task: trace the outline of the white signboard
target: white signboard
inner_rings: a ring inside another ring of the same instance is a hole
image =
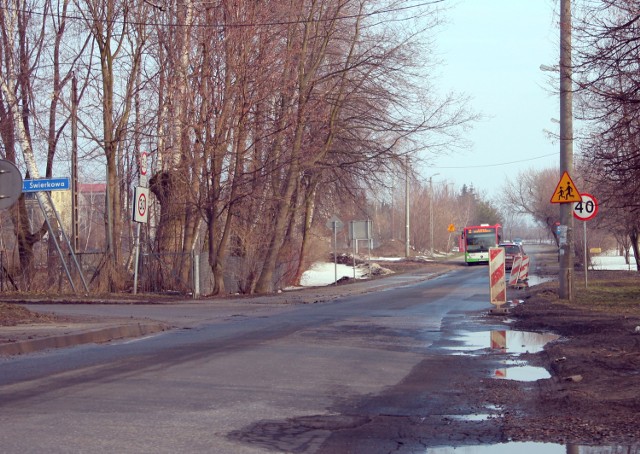
[[[147,223],[148,219],[149,195],[149,189],[142,187],[136,187],[135,190],[133,216],[134,222]]]

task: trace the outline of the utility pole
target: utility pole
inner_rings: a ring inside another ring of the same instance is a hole
[[[571,173],[573,169],[572,82],[571,0],[561,0],[560,5],[560,110],[560,176],[566,172]],[[574,256],[572,203],[560,203],[560,218],[561,238],[559,254],[560,263],[559,278],[559,295],[561,299],[573,300]]]
[[[405,182],[405,237],[406,241],[405,248],[405,257],[408,258],[410,257],[410,221],[409,188],[409,158],[410,157],[406,156]]]
[[[429,187],[430,185],[429,194],[430,198],[429,199],[430,223],[430,254],[432,259],[434,255],[434,244],[433,246],[434,238],[434,233],[433,210],[433,200],[434,202],[433,193],[433,186],[432,181],[433,175],[429,179]]]
[[[433,259],[434,253],[434,224],[433,205],[434,201],[433,190],[433,186],[432,181],[433,177],[439,175],[439,173],[436,173],[429,178],[429,200],[430,222],[430,254]]]

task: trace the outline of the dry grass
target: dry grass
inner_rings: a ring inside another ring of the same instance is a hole
[[[35,313],[17,304],[0,302],[0,326],[14,326],[27,323],[44,323],[55,319],[55,316],[50,315]]]
[[[614,313],[640,315],[640,274],[635,272],[617,271],[590,271],[588,277],[588,285],[585,289],[584,275],[577,275],[574,284],[574,302],[565,304],[583,309],[610,312]]]

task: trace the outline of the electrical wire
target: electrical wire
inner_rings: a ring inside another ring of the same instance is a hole
[[[287,21],[259,22],[251,22],[235,23],[231,22],[219,23],[196,23],[192,24],[178,23],[141,22],[137,21],[114,20],[110,21],[113,24],[143,26],[161,26],[184,27],[209,28],[233,28],[256,27],[290,25],[311,23],[330,22],[341,20],[348,20],[375,16],[383,14],[399,12],[433,5],[445,2],[447,0],[431,0],[418,4],[372,11],[368,13],[364,13],[314,19],[299,19]],[[57,19],[76,20],[94,20],[95,18],[69,14],[59,15],[53,12],[46,13],[12,8],[0,8],[6,11],[17,11],[23,14],[31,14],[43,17],[51,16]],[[167,11],[165,7],[153,4],[149,2],[144,2],[163,12]]]
[[[506,162],[502,163],[488,164],[468,166],[432,166],[429,168],[438,169],[468,169],[475,168],[498,167],[508,165],[521,163],[549,157],[553,156],[557,156],[557,153],[550,154],[539,156],[532,158],[515,161]]]

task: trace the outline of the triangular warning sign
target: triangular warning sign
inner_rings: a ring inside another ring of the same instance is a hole
[[[573,182],[568,173],[565,171],[562,176],[559,182],[551,199],[551,203],[568,203],[579,202],[581,201],[581,197],[580,193]]]

